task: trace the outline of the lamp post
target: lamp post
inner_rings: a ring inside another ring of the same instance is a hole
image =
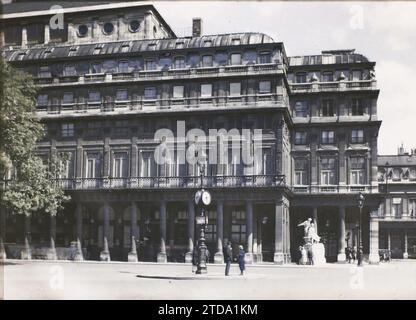
[[[200,176],[200,190],[197,190],[195,194],[195,203],[200,209],[200,215],[196,218],[196,222],[200,227],[200,234],[197,246],[198,252],[198,260],[196,274],[207,274],[207,247],[205,241],[205,229],[207,222],[207,218],[205,214],[205,207],[211,203],[211,195],[208,191],[203,188],[203,178],[205,170],[205,164],[198,161],[199,170]]]
[[[357,261],[357,266],[362,266],[362,256],[363,252],[362,247],[362,228],[361,224],[362,216],[362,210],[364,203],[364,199],[365,201],[364,195],[360,192],[358,197],[359,217],[359,222],[358,227],[359,225],[358,232],[358,242]]]

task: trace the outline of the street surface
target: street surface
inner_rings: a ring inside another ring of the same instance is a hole
[[[183,264],[121,263],[113,262],[64,262],[7,260],[0,268],[0,285],[4,282],[4,299],[173,299],[186,300],[197,299],[257,299],[416,299],[416,261],[394,261],[390,263],[383,263],[377,266],[367,265],[361,268],[346,264],[329,264],[322,266],[301,266],[293,265],[277,266],[272,264],[248,266],[244,276],[239,275],[238,265],[233,263],[229,277],[224,276],[224,265],[208,265],[208,275],[194,275],[191,271],[191,265]]]

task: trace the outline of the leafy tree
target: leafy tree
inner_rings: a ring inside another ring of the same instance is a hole
[[[56,215],[57,211],[62,208],[62,203],[70,199],[58,185],[56,180],[62,169],[61,163],[66,159],[53,154],[46,165],[36,153],[36,142],[43,137],[43,128],[36,114],[35,104],[37,89],[31,76],[15,69],[0,59],[0,79],[1,83],[0,102],[0,177],[4,177],[9,170],[13,170],[13,181],[5,183],[5,188],[0,188],[0,205],[7,207],[14,213],[29,215],[33,212],[40,210],[51,215]]]

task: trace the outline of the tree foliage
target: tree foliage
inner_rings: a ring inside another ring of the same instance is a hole
[[[56,180],[61,171],[60,163],[66,159],[53,154],[45,164],[36,153],[36,142],[43,137],[43,128],[36,114],[35,106],[37,90],[32,78],[28,75],[11,67],[0,59],[0,79],[1,83],[0,104],[0,176],[4,177],[12,168],[13,172],[13,181],[7,182],[6,187],[0,190],[0,205],[7,207],[14,213],[29,215],[33,212],[40,210],[54,216],[62,207],[62,203],[70,199],[58,185]]]

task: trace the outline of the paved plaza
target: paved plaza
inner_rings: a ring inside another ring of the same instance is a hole
[[[232,265],[230,277],[223,276],[224,265],[208,265],[208,275],[194,275],[191,271],[191,265],[182,264],[119,263],[77,262],[24,261],[18,260],[8,260],[4,266],[0,266],[4,282],[4,299],[185,299],[249,299],[416,299],[416,261],[395,261],[376,266],[366,265],[362,268],[345,264],[328,264],[323,266],[271,265],[262,265],[248,266],[245,276],[239,276],[238,265]]]

